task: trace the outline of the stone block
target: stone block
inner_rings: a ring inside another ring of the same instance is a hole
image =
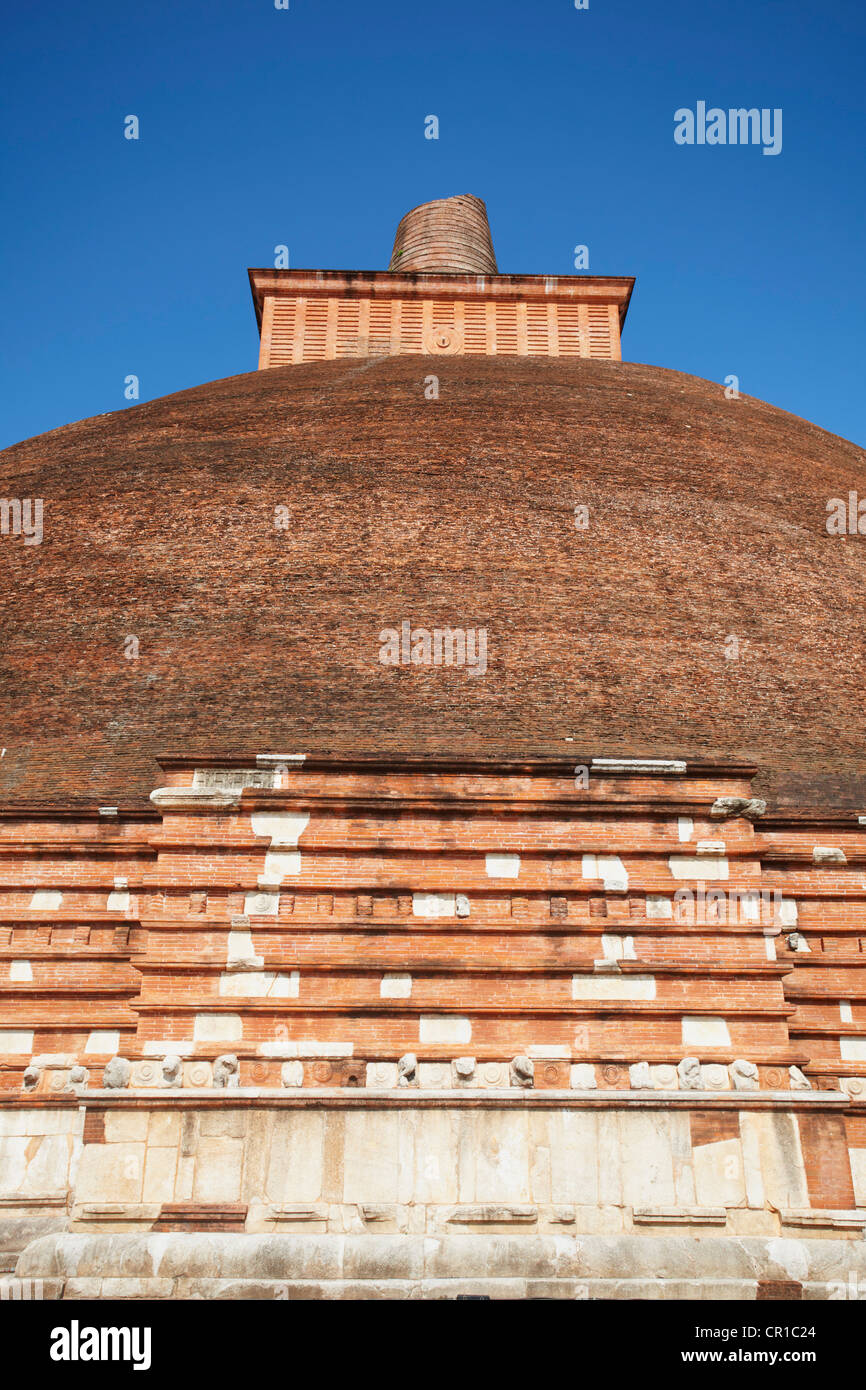
[[[142,1199],[144,1166],[146,1148],[144,1143],[87,1144],[82,1153],[78,1170],[75,1197],[80,1203],[95,1202],[139,1203]]]
[[[398,1077],[398,1086],[413,1086],[418,1084],[418,1068],[417,1057],[412,1053],[406,1053],[398,1059],[397,1067]]]
[[[488,877],[515,879],[519,876],[521,862],[520,855],[513,853],[488,853],[485,857],[485,870]]]
[[[164,1147],[148,1146],[146,1153],[143,1186],[143,1202],[148,1203],[162,1203],[175,1201],[175,1188],[178,1160],[178,1152],[176,1147]]]
[[[679,1089],[679,1074],[676,1066],[663,1064],[650,1067],[652,1078],[655,1088],[664,1091],[675,1091]]]
[[[813,849],[812,859],[814,865],[847,865],[847,859],[843,850],[837,847],[821,846],[815,845]]]
[[[686,1057],[677,1065],[677,1073],[679,1081],[679,1088],[685,1090],[698,1090],[703,1089],[703,1082],[701,1066],[698,1058],[692,1057]]]
[[[193,1197],[196,1202],[237,1202],[240,1198],[244,1140],[224,1137],[208,1137],[204,1135],[200,1138],[196,1155]]]
[[[476,1070],[476,1059],[472,1057],[462,1057],[454,1060],[452,1064],[452,1072],[451,1079],[453,1087],[470,1086],[475,1084]]]
[[[365,1085],[371,1089],[395,1089],[398,1084],[398,1068],[396,1062],[378,1062],[367,1063],[365,1070]]]
[[[123,1142],[143,1142],[148,1138],[149,1124],[148,1111],[123,1109],[104,1111],[104,1130],[106,1143]]]
[[[645,1062],[639,1062],[629,1066],[629,1085],[632,1090],[651,1090],[656,1088],[649,1064]]]
[[[694,1172],[696,1198],[700,1206],[736,1207],[746,1202],[745,1174],[740,1139],[731,1138],[712,1143],[695,1146],[692,1159]]]
[[[154,1109],[148,1111],[149,1117],[148,1144],[157,1147],[176,1147],[180,1144],[182,1115],[172,1110],[166,1109]]]
[[[547,1059],[532,1059],[534,1063],[534,1085],[536,1089],[568,1089],[570,1085],[570,1065],[568,1061]]]
[[[162,1086],[162,1068],[161,1063],[155,1060],[139,1060],[131,1064],[130,1085],[134,1088],[148,1089]]]
[[[456,916],[456,902],[454,894],[431,893],[414,893],[412,900],[412,910],[414,916],[430,918],[435,918]]]
[[[726,857],[680,856],[675,855],[668,858],[669,868],[673,878],[679,880],[727,880],[729,876],[729,865]]]
[[[419,1041],[423,1044],[433,1045],[440,1044],[464,1044],[471,1041],[471,1023],[468,1018],[451,1015],[421,1015],[419,1023]]]
[[[646,902],[646,915],[648,919],[673,919],[673,903],[672,898],[655,895],[648,895]]]
[[[571,991],[573,1000],[594,1001],[612,1001],[651,1000],[656,998],[656,983],[654,977],[649,975],[618,975],[612,976],[576,974],[572,976]]]
[[[735,1090],[757,1090],[759,1086],[759,1073],[756,1065],[743,1059],[736,1059],[728,1068],[729,1074]]]
[[[731,1043],[730,1036],[726,1020],[722,1017],[704,1016],[683,1016],[681,1022],[683,1045],[714,1048],[729,1047]]]
[[[418,1084],[421,1089],[446,1089],[451,1087],[451,1064],[446,1062],[421,1062],[418,1067]]]
[[[719,1090],[730,1089],[731,1085],[730,1077],[727,1068],[721,1064],[708,1064],[701,1067],[702,1088],[706,1090]]]
[[[243,1023],[240,1015],[232,1013],[200,1013],[195,1015],[193,1037],[196,1042],[212,1042],[239,1041],[243,1035]]]
[[[380,997],[385,998],[410,998],[412,989],[412,975],[407,973],[385,973],[380,982]]]
[[[476,1085],[482,1089],[500,1089],[509,1087],[510,1083],[508,1064],[503,1062],[481,1062],[476,1069]]]
[[[209,1088],[213,1085],[213,1066],[209,1061],[197,1060],[184,1063],[182,1072],[183,1086],[196,1089]]]

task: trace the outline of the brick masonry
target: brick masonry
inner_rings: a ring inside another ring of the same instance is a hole
[[[463,356],[438,362],[439,400],[424,400],[425,363],[412,357],[282,367],[210,384],[16,445],[0,455],[0,494],[45,498],[45,535],[40,547],[3,537],[6,582],[0,600],[4,756],[0,760],[0,807],[60,807],[146,809],[163,751],[241,756],[263,743],[298,753],[567,759],[580,763],[593,753],[743,761],[759,766],[754,790],[789,809],[831,815],[814,839],[822,844],[838,811],[866,809],[862,572],[857,539],[827,536],[825,500],[863,486],[856,447],[753,399],[726,401],[721,387],[662,369],[622,363]],[[386,667],[379,662],[379,632],[406,619],[417,625],[486,628],[489,670],[481,678],[454,667]],[[576,504],[589,507],[589,531],[575,530]],[[726,659],[725,639],[742,638],[739,659]],[[139,659],[124,657],[126,635],[138,637]],[[831,641],[826,624],[826,594],[835,594]],[[274,524],[277,506],[286,508],[286,530]],[[121,833],[104,821],[99,838]]]
[[[306,1066],[351,1067],[356,1084],[365,1084],[365,1068],[413,1053],[423,1062],[449,1063],[464,1053],[491,1064],[536,1054],[539,1086],[570,1084],[568,1067],[588,1063],[600,1088],[629,1088],[629,1067],[642,1060],[659,1069],[656,1089],[678,1089],[674,1067],[687,1055],[714,1069],[712,1086],[730,1088],[729,1066],[739,1057],[755,1064],[760,1087],[789,1090],[791,1066],[801,1068],[813,1084],[865,1098],[866,891],[858,868],[866,833],[853,819],[833,831],[848,863],[812,868],[813,829],[710,815],[717,796],[749,796],[752,769],[692,765],[665,775],[590,774],[588,787],[576,787],[572,764],[443,766],[314,758],[274,765],[274,757],[250,755],[233,766],[198,766],[181,757],[164,760],[163,789],[154,793],[154,820],[6,819],[0,902],[0,997],[4,1002],[0,1083],[17,1090],[31,1057],[60,1056],[34,1084],[44,1089],[75,1062],[98,1071],[115,1052],[128,1057],[161,1085],[161,1056],[175,1050],[187,1064],[238,1054],[244,1084],[280,1084],[280,1062],[295,1058]],[[809,1152],[831,1142],[816,1133]]]

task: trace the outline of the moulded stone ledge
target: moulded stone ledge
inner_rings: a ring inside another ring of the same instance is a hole
[[[795,1226],[819,1229],[866,1229],[866,1210],[835,1210],[814,1208],[816,1209],[780,1209],[779,1213],[780,1221],[783,1226]]]
[[[712,1286],[725,1286],[730,1297],[755,1297],[758,1282],[782,1283],[807,1290],[810,1297],[831,1297],[833,1288],[866,1279],[866,1244],[853,1240],[673,1235],[589,1236],[485,1233],[432,1236],[396,1235],[272,1235],[171,1233],[162,1235],[43,1235],[21,1253],[15,1271],[16,1278],[75,1281],[126,1279],[143,1289],[155,1281],[171,1281],[189,1291],[202,1281],[280,1283],[289,1297],[293,1287],[321,1285],[325,1297],[341,1297],[340,1285],[359,1285],[360,1289],[342,1296],[375,1297],[369,1284],[403,1282],[416,1287],[416,1298],[440,1280],[451,1290],[467,1280],[500,1287],[502,1281],[544,1281],[593,1284],[607,1297],[634,1297],[636,1287],[645,1286],[649,1296],[672,1296],[677,1281],[696,1289],[690,1296],[709,1297]]]
[[[149,798],[160,810],[236,809],[240,806],[241,790],[232,791],[184,786],[166,786],[152,790]]]
[[[455,1224],[508,1224],[535,1223],[538,1219],[538,1208],[534,1205],[501,1205],[486,1204],[482,1205],[469,1205],[454,1207],[445,1218],[448,1223]]]
[[[706,1208],[690,1207],[646,1207],[633,1209],[633,1220],[635,1224],[716,1225],[725,1225],[727,1220],[727,1209],[723,1207]]]
[[[544,1108],[601,1108],[634,1107],[652,1109],[726,1108],[731,1109],[862,1109],[865,1101],[842,1090],[737,1090],[733,1089],[668,1091],[644,1089],[539,1089],[505,1086],[492,1088],[470,1087],[426,1089],[414,1086],[388,1089],[369,1087],[235,1087],[231,1089],[198,1087],[149,1087],[87,1090],[87,1109],[139,1107],[158,1102],[159,1108],[242,1108],[263,1105],[279,1108],[329,1107],[366,1109],[423,1107],[432,1108],[509,1108],[520,1105]],[[77,1112],[82,1097],[28,1097],[24,1107],[16,1094],[7,1098],[0,1096],[0,1133],[28,1133],[26,1115],[44,1114],[54,1106]],[[4,1117],[20,1118],[15,1129],[3,1129]]]

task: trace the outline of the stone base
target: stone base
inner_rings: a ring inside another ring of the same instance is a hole
[[[219,1298],[223,1299],[453,1299],[462,1294],[485,1295],[495,1299],[663,1299],[744,1300],[771,1298],[818,1300],[866,1297],[866,1246],[851,1241],[670,1236],[656,1237],[593,1237],[512,1235],[392,1236],[189,1234],[157,1235],[44,1235],[33,1241],[18,1258],[15,1278],[0,1279],[0,1296],[9,1297],[41,1280],[42,1297],[73,1299]]]

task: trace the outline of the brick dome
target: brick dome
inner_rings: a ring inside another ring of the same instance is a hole
[[[721,386],[658,368],[609,362],[455,356],[302,364],[230,378],[51,432],[3,453],[3,496],[44,498],[44,540],[37,546],[4,536],[2,802],[143,804],[161,779],[156,754],[336,753],[580,758],[604,755],[741,759],[760,765],[756,789],[780,803],[866,808],[863,541],[826,534],[826,501],[864,487],[862,459],[853,445],[755,399],[726,400]],[[381,665],[379,634],[408,620],[416,627],[486,628],[489,666],[483,677],[455,668]],[[425,399],[425,380],[435,370],[439,399]],[[578,506],[589,507],[589,529],[575,527]]]

